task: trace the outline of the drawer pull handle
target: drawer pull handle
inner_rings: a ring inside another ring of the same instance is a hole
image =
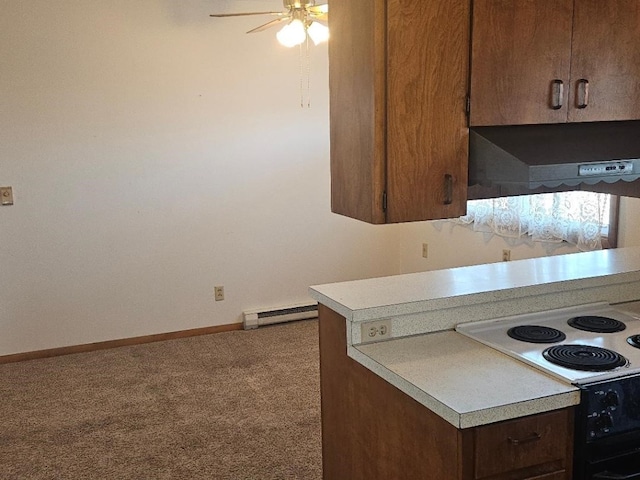
[[[515,439],[511,437],[508,437],[508,441],[513,445],[516,446],[537,441],[541,439],[541,435],[535,432],[534,432],[530,435],[522,439]]]
[[[552,97],[551,108],[555,110],[561,109],[563,105],[564,91],[564,85],[562,80],[556,79],[552,83]]]

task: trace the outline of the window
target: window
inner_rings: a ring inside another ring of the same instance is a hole
[[[468,202],[468,214],[457,221],[471,226],[477,231],[489,232],[508,238],[528,238],[533,241],[553,243],[568,242],[575,245],[581,250],[592,250],[615,246],[615,233],[617,229],[617,198],[611,195],[591,192],[577,191],[569,192],[529,195],[481,200],[472,200]]]

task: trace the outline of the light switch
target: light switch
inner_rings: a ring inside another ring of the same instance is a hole
[[[14,202],[13,199],[12,187],[0,187],[0,204],[3,205],[13,205]]]

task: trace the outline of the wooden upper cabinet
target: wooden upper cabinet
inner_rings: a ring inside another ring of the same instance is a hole
[[[561,100],[562,105],[567,105],[571,49],[571,30],[574,0],[474,0],[470,95],[471,99],[470,125],[503,125],[566,122],[567,108],[553,108],[554,90],[562,91]]]
[[[470,39],[470,0],[423,0],[415,3],[398,0],[337,0],[330,3],[331,14],[329,51],[332,211],[371,223],[391,223],[455,217],[465,215],[467,194],[468,132],[465,105],[468,88],[468,51]]]
[[[584,94],[583,90],[588,84],[588,99],[584,108],[570,108],[569,113],[569,122],[588,121],[629,120],[640,119],[640,0],[576,0],[573,33],[573,52],[571,65],[573,97],[574,107],[578,107]]]
[[[470,124],[474,126],[487,125],[504,125],[640,119],[640,1],[633,0],[474,0],[473,21]]]
[[[384,30],[385,14],[385,0],[337,0],[330,2],[329,82],[330,86],[331,193],[332,211],[373,223],[385,223],[385,216],[382,206],[382,193],[385,187],[385,121],[384,102],[385,58],[379,53],[384,51],[386,38]]]

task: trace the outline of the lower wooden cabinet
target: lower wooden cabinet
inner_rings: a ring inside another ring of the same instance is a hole
[[[346,319],[324,305],[319,305],[320,360],[322,412],[323,474],[324,480],[555,480],[572,480],[573,409],[569,408],[464,430],[458,429],[346,355]]]
[[[511,472],[530,470],[535,474],[553,472],[564,470],[567,453],[567,440],[571,438],[569,429],[571,425],[567,410],[561,410],[488,425],[474,429],[475,479],[494,478],[512,478]]]

